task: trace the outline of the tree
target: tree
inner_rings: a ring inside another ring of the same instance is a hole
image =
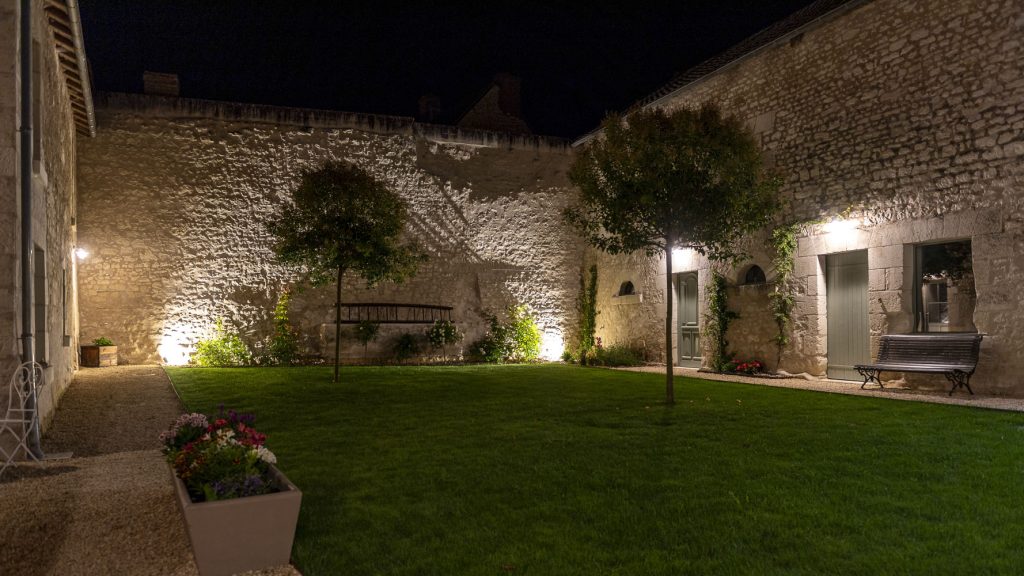
[[[570,179],[580,190],[580,204],[565,211],[564,217],[595,247],[611,254],[643,251],[647,256],[666,255],[666,317],[665,321],[666,401],[674,404],[673,376],[671,350],[673,304],[672,299],[672,251],[689,247],[715,261],[733,261],[743,256],[737,241],[770,222],[779,206],[777,195],[780,180],[765,173],[757,141],[738,119],[725,116],[712,104],[696,110],[682,109],[669,113],[659,110],[638,110],[625,118],[612,114],[602,124],[602,135],[583,147],[570,170]]]
[[[371,287],[382,281],[400,282],[413,275],[424,257],[416,245],[402,238],[407,212],[404,201],[363,169],[348,163],[330,162],[317,169],[304,172],[297,188],[292,191],[292,201],[268,227],[276,239],[274,249],[279,261],[308,271],[310,283],[317,286],[336,281],[336,313],[334,382],[338,381],[340,358],[340,337],[342,280],[346,272],[355,272]]]

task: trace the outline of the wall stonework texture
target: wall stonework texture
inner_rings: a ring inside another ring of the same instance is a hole
[[[974,389],[989,393],[1024,394],[1024,293],[1018,288],[1024,281],[1024,15],[1019,0],[876,0],[854,6],[850,11],[741,60],[654,103],[668,109],[718,102],[726,112],[746,120],[762,141],[767,158],[784,179],[785,221],[798,222],[833,217],[849,209],[861,226],[848,234],[829,233],[821,226],[810,226],[799,240],[796,268],[798,295],[793,342],[783,354],[781,369],[824,376],[827,364],[824,254],[866,248],[869,260],[869,320],[872,351],[880,334],[908,332],[911,328],[913,244],[962,239],[972,240],[977,302],[973,323],[986,335]],[[657,259],[616,258],[590,253],[609,282],[602,284],[600,334],[608,342],[659,342],[663,329],[665,264]],[[770,339],[775,333],[749,288],[732,288],[731,306],[744,316],[729,332],[734,351],[743,358],[758,357],[775,365]],[[624,279],[632,279],[646,300],[627,316],[609,308],[611,292]],[[772,281],[771,251],[754,241],[753,261],[764,268]],[[702,290],[708,279],[706,262],[694,261],[689,268],[676,262],[674,270],[700,269]],[[907,379],[914,385],[945,386],[941,377]],[[731,276],[734,280],[751,262],[740,264]]]
[[[20,175],[20,46],[19,33],[20,13],[16,1],[0,4],[0,406],[6,407],[8,379],[21,362],[21,216],[20,183],[22,177],[32,178],[33,187],[33,238],[36,248],[45,251],[45,326],[35,326],[35,338],[45,337],[46,349],[42,358],[36,357],[45,367],[46,386],[41,391],[38,407],[45,427],[48,423],[59,399],[69,384],[78,365],[77,319],[75,297],[75,264],[72,252],[75,246],[76,136],[68,93],[43,9],[45,3],[40,0],[33,7],[33,38],[38,44],[37,60],[40,66],[39,135],[41,154],[32,174]]]
[[[368,170],[409,202],[409,231],[428,251],[430,258],[410,282],[368,289],[355,277],[345,278],[343,302],[390,302],[454,306],[453,319],[466,334],[465,346],[484,333],[481,310],[500,311],[513,302],[528,305],[544,332],[547,355],[556,355],[571,323],[583,246],[560,222],[560,211],[572,197],[565,177],[572,150],[563,142],[538,138],[510,139],[487,133],[459,132],[457,128],[417,125],[406,119],[284,109],[149,96],[106,95],[97,99],[98,136],[80,145],[79,239],[92,254],[80,267],[81,334],[86,340],[105,335],[116,342],[124,362],[184,362],[197,338],[207,335],[218,317],[254,342],[269,333],[272,308],[282,288],[296,284],[297,274],[275,263],[266,223],[279,212],[303,170],[329,160],[348,160]],[[291,313],[307,352],[332,356],[334,290],[331,286],[297,291]],[[389,326],[369,355],[388,356],[388,337],[404,331],[423,334],[426,325]],[[348,338],[344,354],[354,359],[364,352]]]

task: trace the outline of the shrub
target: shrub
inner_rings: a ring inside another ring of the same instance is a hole
[[[524,306],[511,306],[507,312],[509,320],[503,323],[495,315],[485,315],[489,325],[489,332],[471,345],[469,352],[473,358],[487,362],[525,362],[537,360],[540,352],[541,334],[534,318]]]
[[[290,301],[290,293],[286,289],[279,298],[274,310],[274,332],[264,347],[264,355],[261,359],[260,364],[279,365],[289,365],[295,362],[298,355],[298,334],[290,322],[288,312]]]
[[[403,333],[395,339],[393,346],[393,350],[397,359],[401,361],[407,360],[415,355],[419,352],[419,344],[413,334],[407,333]]]
[[[625,345],[611,345],[607,347],[599,347],[594,349],[593,364],[612,367],[623,366],[637,366],[643,364],[643,355],[642,351],[636,349]]]
[[[112,346],[114,345],[113,341],[106,337],[100,337],[93,340],[92,344],[96,346]]]
[[[244,366],[252,363],[252,355],[248,348],[237,333],[225,329],[222,319],[217,319],[212,337],[200,340],[196,345],[196,349],[190,358],[190,362],[200,367],[233,366]]]
[[[578,356],[574,355],[572,351],[568,350],[564,350],[561,356],[561,361],[565,363],[574,363],[578,362]]]
[[[379,323],[367,320],[362,320],[355,326],[353,330],[355,338],[364,346],[364,357],[367,357],[367,352],[368,344],[376,340],[379,333],[380,327]]]
[[[437,320],[426,332],[427,339],[434,348],[441,348],[443,356],[447,360],[447,346],[458,342],[462,340],[464,336],[450,320]]]

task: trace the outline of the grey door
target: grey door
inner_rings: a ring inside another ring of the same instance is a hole
[[[854,364],[870,362],[867,299],[868,269],[867,250],[829,254],[826,261],[827,316],[827,342],[828,378],[858,381],[862,379],[853,368]]]
[[[677,276],[678,296],[678,327],[677,342],[678,354],[677,363],[682,366],[692,366],[699,367],[701,363],[701,351],[698,325],[699,321],[698,296],[698,283],[696,273],[684,273]]]

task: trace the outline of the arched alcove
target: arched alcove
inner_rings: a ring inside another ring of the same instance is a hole
[[[745,285],[761,285],[766,284],[767,281],[765,273],[761,267],[755,264],[749,267],[744,274],[742,284]]]

